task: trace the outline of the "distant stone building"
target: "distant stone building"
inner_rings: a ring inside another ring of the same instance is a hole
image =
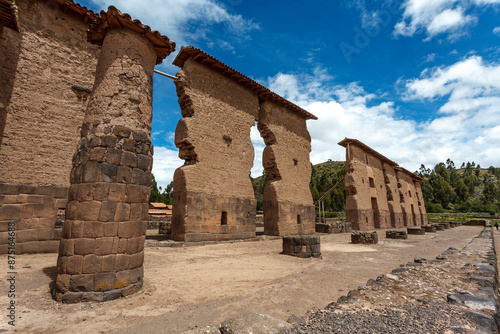
[[[427,224],[427,219],[421,187],[421,178],[405,169],[361,142],[355,139],[346,138],[338,144],[346,148],[346,175],[345,179],[346,199],[346,220],[352,224],[353,229],[363,231],[378,228],[397,228],[405,226],[415,226]]]

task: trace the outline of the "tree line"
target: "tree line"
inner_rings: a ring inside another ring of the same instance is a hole
[[[484,169],[472,162],[463,163],[458,170],[451,159],[447,159],[445,163],[441,162],[435,165],[433,169],[427,168],[422,164],[419,170],[416,174],[423,178],[422,183],[422,190],[425,201],[426,212],[444,212],[448,210],[456,212],[487,212],[494,214],[500,211],[500,168],[491,167]]]

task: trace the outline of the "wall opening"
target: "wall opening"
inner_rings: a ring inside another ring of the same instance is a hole
[[[228,224],[227,217],[227,213],[226,211],[222,211],[221,216],[221,225],[223,226]]]
[[[299,215],[297,215],[297,224],[300,225],[301,223],[301,216]]]
[[[375,186],[374,179],[370,177],[369,179],[369,183],[371,188],[375,188]]]

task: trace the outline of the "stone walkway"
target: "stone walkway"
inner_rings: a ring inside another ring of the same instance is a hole
[[[494,248],[500,249],[500,231],[494,241],[492,227],[488,227],[461,250],[451,248],[432,260],[419,258],[392,271],[392,273],[379,276],[376,280],[371,279],[364,285],[333,302],[324,309],[312,311],[305,318],[295,318],[294,328],[281,332],[288,333],[496,333],[495,316],[497,311],[495,295],[496,283],[495,269],[497,262]]]

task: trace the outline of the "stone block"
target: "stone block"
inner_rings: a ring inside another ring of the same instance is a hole
[[[110,222],[114,220],[117,206],[117,203],[113,201],[103,201],[101,205],[100,211],[99,214],[99,221],[106,222]]]
[[[126,187],[126,195],[125,202],[130,203],[141,203],[148,202],[149,198],[150,190],[148,187],[139,185],[132,184],[128,184]]]
[[[422,230],[423,228],[426,233],[435,233],[436,231],[436,227],[432,225],[424,225],[423,227],[422,225]]]
[[[128,221],[130,218],[130,204],[124,203],[117,203],[116,210],[114,218],[115,223],[116,222],[121,222]]]
[[[119,238],[119,240],[117,244],[117,253],[122,253],[120,254],[126,253],[127,248],[128,240],[127,238]],[[115,246],[116,239],[114,239],[114,243],[113,246]]]
[[[104,226],[104,236],[107,237],[112,237],[117,236],[118,230],[118,223],[114,222],[106,222]]]
[[[123,152],[121,149],[113,148],[108,148],[106,152],[105,158],[105,162],[117,165],[120,165],[122,153]]]
[[[94,254],[96,241],[95,239],[83,238],[79,238],[75,240],[74,251],[76,255],[83,255]]]
[[[149,176],[146,172],[139,168],[134,168],[132,174],[132,183],[143,186],[147,186],[151,181],[150,179],[148,180],[147,176]]]
[[[59,209],[65,209],[67,204],[67,199],[56,199],[55,201],[54,208]]]
[[[105,157],[106,152],[106,148],[102,147],[95,147],[91,149],[89,155],[89,160],[92,161],[99,162],[103,162]]]
[[[129,254],[135,254],[140,252],[144,249],[145,237],[146,236],[139,236],[141,237],[137,237],[128,239],[127,245],[127,249],[126,253]]]
[[[408,234],[419,235],[424,235],[426,230],[419,227],[408,227],[407,230]]]
[[[149,137],[147,133],[142,131],[133,131],[132,134],[132,138],[138,142],[148,143],[150,142]]]
[[[56,199],[67,199],[68,197],[68,187],[54,187],[53,193],[53,197]]]
[[[127,184],[132,182],[132,168],[127,167],[123,166],[119,166],[118,165],[117,170],[116,182],[120,183],[124,183]]]
[[[80,291],[82,292],[93,291],[94,287],[94,279],[93,275],[89,274],[84,274],[80,275],[72,275],[70,278],[70,291],[75,292]]]
[[[110,135],[105,135],[101,137],[101,146],[102,146],[110,148],[114,148],[116,146],[117,142],[117,137]]]
[[[111,201],[122,202],[125,200],[126,186],[125,184],[113,183],[112,182],[109,186],[108,200]]]
[[[391,239],[407,239],[408,237],[406,232],[405,231],[395,230],[387,230],[386,233],[386,238]]]
[[[444,231],[444,229],[445,229],[443,225],[439,224],[432,224],[432,227],[433,225],[436,229],[436,231]]]
[[[75,239],[63,239],[60,241],[59,248],[59,252],[60,256],[73,256],[74,254],[74,245]]]
[[[93,254],[89,254],[89,255],[84,256],[82,273],[85,274],[90,274],[99,273],[101,269],[101,257]],[[92,282],[93,284],[93,280],[92,278]]]
[[[372,232],[363,232],[355,231],[351,233],[351,242],[354,244],[377,244],[378,242],[378,236],[376,231]]]
[[[51,240],[53,237],[53,228],[41,228],[37,230],[37,240],[40,241]]]
[[[101,202],[99,201],[88,201],[84,202],[79,203],[77,215],[79,220],[90,221],[98,221],[99,219],[99,215],[101,206]]]
[[[104,227],[105,223],[98,221],[85,221],[84,224],[83,237],[86,238],[99,238],[104,236]]]
[[[66,270],[67,274],[73,275],[82,274],[83,266],[83,261],[84,257],[81,255],[75,255],[73,256],[68,256],[66,266]]]
[[[115,282],[116,274],[115,272],[107,272],[105,273],[98,273],[94,274],[94,291],[107,291],[112,290]]]
[[[104,182],[113,183],[111,182],[116,182],[117,172],[117,165],[108,163],[102,163],[100,164],[101,170],[101,180]]]
[[[21,205],[20,214],[19,218],[22,219],[32,218],[34,215],[34,208],[35,204],[27,203]]]
[[[57,290],[63,293],[67,292],[69,290],[70,282],[70,275],[64,274],[58,274],[57,277],[56,282],[56,286]]]
[[[152,166],[153,158],[147,155],[142,154],[138,154],[137,157],[137,167],[145,171],[147,171],[151,170]]]
[[[94,183],[93,185],[92,183],[93,189],[93,199],[97,201],[104,201],[108,200],[109,183]]]
[[[100,172],[100,168],[99,163],[95,162],[88,162],[84,165],[83,170],[83,178],[82,180],[84,183],[99,182],[101,181]]]
[[[115,258],[115,271],[122,271],[128,269],[129,265],[129,260],[130,262],[131,255],[127,254],[117,254]]]
[[[283,248],[283,254],[295,256],[304,258],[313,257],[317,258],[321,257],[320,246],[320,236],[314,236],[296,235],[290,236],[283,236],[283,240],[282,244]]]
[[[141,252],[131,255],[129,262],[129,266],[128,269],[134,269],[142,266],[144,261],[144,251],[141,251]]]
[[[121,238],[132,238],[141,236],[145,233],[143,233],[145,223],[141,221],[128,221],[126,222],[119,222],[118,225],[118,236]]]
[[[113,272],[115,269],[115,261],[116,255],[112,254],[113,255],[108,255],[102,256],[101,261],[101,272]]]
[[[71,222],[71,226],[70,231],[71,229],[71,238],[82,238],[83,236],[84,222],[76,220],[75,220]]]
[[[127,138],[123,140],[122,149],[126,151],[133,152],[135,152],[136,141],[132,138]]]
[[[0,207],[0,220],[15,220],[20,219],[21,215],[21,205],[19,204],[5,204]]]
[[[123,166],[133,168],[137,167],[137,157],[135,153],[124,151],[122,154],[122,156],[120,164]]]
[[[114,238],[112,237],[102,237],[104,238],[100,238],[96,239],[95,248],[94,254],[99,255],[107,255],[112,254],[113,248],[113,244]]]
[[[15,195],[19,194],[19,186],[17,185],[8,184],[4,183],[0,183],[0,194],[7,195]]]
[[[120,125],[113,127],[113,135],[119,138],[129,138],[131,134],[131,130],[129,128],[122,126],[118,126]]]
[[[16,242],[19,243],[24,243],[34,241],[38,241],[38,234],[36,229],[32,229],[28,230],[21,230],[16,232]]]

